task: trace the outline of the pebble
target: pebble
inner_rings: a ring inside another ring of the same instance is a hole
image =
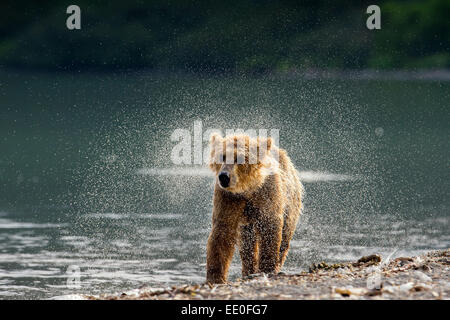
[[[431,277],[427,276],[427,275],[420,271],[417,271],[413,274],[416,276],[422,281],[427,282],[432,282],[432,281]]]
[[[412,289],[414,285],[414,283],[413,282],[409,282],[404,284],[403,284],[397,287],[401,291],[408,291]]]

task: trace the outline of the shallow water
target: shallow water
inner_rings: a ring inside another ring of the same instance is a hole
[[[146,285],[157,287],[203,281],[205,276],[205,246],[210,224],[213,177],[203,166],[176,166],[171,162],[170,153],[175,143],[170,140],[171,133],[178,128],[193,130],[194,121],[202,121],[203,128],[280,129],[280,146],[287,150],[299,171],[306,190],[305,210],[292,243],[284,271],[295,272],[306,269],[312,262],[353,260],[370,253],[407,255],[450,246],[449,227],[449,121],[450,81],[365,80],[258,78],[227,78],[145,74],[99,75],[37,74],[5,72],[0,73],[0,298],[16,299],[47,298],[69,294],[118,292]],[[236,254],[230,273],[231,279],[240,276],[239,258]],[[79,289],[66,281],[73,276],[72,270],[80,271]]]

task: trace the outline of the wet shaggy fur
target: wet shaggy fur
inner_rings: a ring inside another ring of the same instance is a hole
[[[285,150],[275,147],[271,138],[253,138],[243,135],[234,135],[223,138],[216,134],[211,137],[210,144],[211,150],[210,167],[217,176],[225,169],[230,173],[230,186],[224,189],[217,178],[214,189],[212,226],[207,245],[207,283],[225,283],[236,244],[238,245],[242,263],[242,277],[259,272],[270,273],[278,273],[283,265],[287,255],[290,241],[294,233],[302,208],[302,194],[303,188],[295,169]],[[258,155],[256,163],[253,159],[256,151]],[[229,160],[230,155],[235,157],[233,161]],[[241,158],[241,162],[236,161]]]

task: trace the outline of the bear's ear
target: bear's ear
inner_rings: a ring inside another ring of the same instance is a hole
[[[270,151],[273,144],[273,139],[270,137],[268,137],[266,142],[267,144],[267,151]]]
[[[266,151],[270,151],[273,144],[273,139],[271,137],[265,138],[258,137],[258,147],[261,148]]]
[[[216,143],[220,142],[224,139],[222,137],[219,133],[215,132],[211,134],[210,139],[210,144],[213,145]]]

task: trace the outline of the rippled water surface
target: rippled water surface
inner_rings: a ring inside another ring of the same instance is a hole
[[[284,272],[295,272],[306,269],[312,262],[351,260],[370,253],[405,255],[449,247],[449,185],[450,83],[441,81],[375,80],[307,80],[277,77],[261,78],[225,78],[146,74],[104,75],[27,74],[2,71],[0,79],[0,298],[9,299],[49,298],[78,293],[112,293],[144,286],[163,287],[170,285],[203,281],[205,276],[205,245],[210,227],[213,178],[206,167],[173,165],[170,155],[177,142],[171,140],[172,131],[180,128],[193,132],[194,121],[201,121],[203,131],[209,128],[280,129],[280,147],[286,149],[299,171],[306,190],[305,209],[294,238]],[[230,272],[231,279],[240,275],[239,258],[236,254]],[[80,288],[73,287],[72,276],[79,270]]]

